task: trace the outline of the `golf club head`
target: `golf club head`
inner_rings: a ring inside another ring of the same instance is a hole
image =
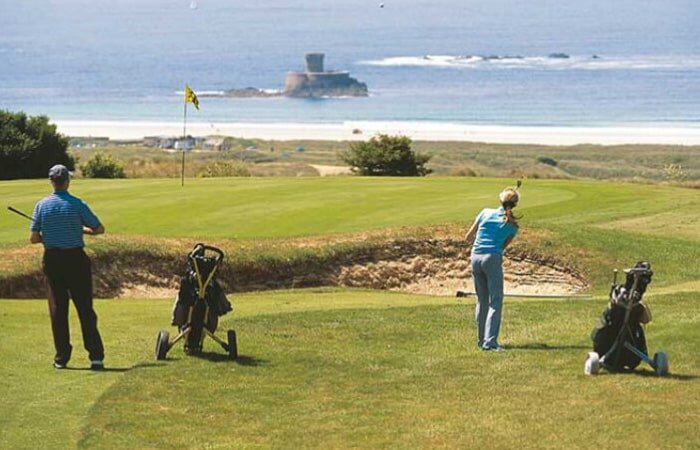
[[[522,181],[519,177],[516,181],[516,186],[515,190],[517,191],[521,186],[522,185]]]

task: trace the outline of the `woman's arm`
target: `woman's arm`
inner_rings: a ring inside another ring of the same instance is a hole
[[[475,221],[465,235],[464,239],[468,244],[473,242],[475,236],[478,229],[478,222],[476,219]]]
[[[505,240],[503,248],[505,250],[510,244],[514,239],[514,236],[510,236],[512,237],[509,237]]]

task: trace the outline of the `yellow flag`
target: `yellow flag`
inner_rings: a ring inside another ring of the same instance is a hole
[[[191,103],[196,107],[194,108],[199,109],[199,102],[197,97],[195,93],[188,84],[185,87],[185,102],[187,103]]]

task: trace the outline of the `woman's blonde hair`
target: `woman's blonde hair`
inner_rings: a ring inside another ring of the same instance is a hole
[[[519,226],[518,222],[518,218],[513,214],[512,209],[517,206],[520,199],[520,196],[517,190],[512,188],[506,188],[499,194],[499,198],[501,205],[505,208],[505,213],[503,219],[503,223],[509,223],[517,227]]]

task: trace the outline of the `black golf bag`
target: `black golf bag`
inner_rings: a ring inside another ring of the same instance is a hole
[[[609,296],[609,303],[591,334],[595,353],[604,357],[604,367],[610,370],[616,371],[636,368],[642,360],[642,354],[648,354],[643,324],[650,320],[650,313],[647,307],[642,302],[643,295],[652,278],[653,272],[648,262],[638,262],[633,268],[625,270],[626,278],[624,285],[613,282]],[[631,346],[638,351],[632,350]]]
[[[217,271],[224,258],[224,254],[220,249],[201,244],[196,245],[188,255],[185,274],[181,279],[180,287],[173,307],[172,324],[178,327],[179,335],[170,343],[168,331],[163,330],[159,334],[156,346],[156,359],[165,359],[167,352],[178,340],[185,338],[185,352],[189,354],[196,354],[201,352],[204,338],[207,335],[221,345],[229,354],[231,358],[237,358],[237,348],[235,330],[229,330],[227,343],[220,339],[214,334],[218,326],[219,317],[232,311],[232,307],[216,278]]]

